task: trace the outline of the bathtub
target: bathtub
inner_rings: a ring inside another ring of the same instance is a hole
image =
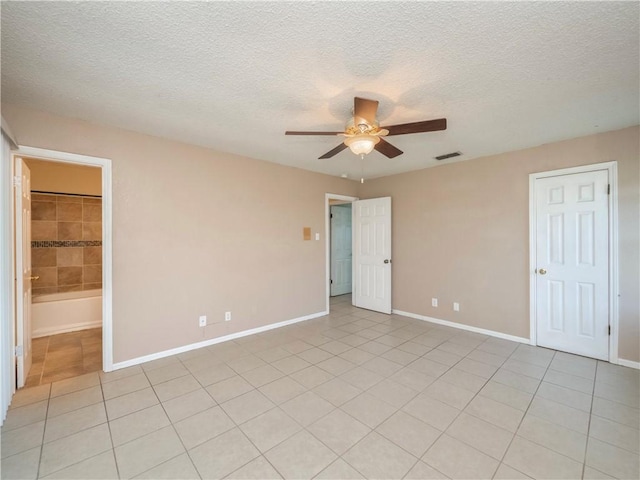
[[[31,314],[32,322],[32,338],[58,334],[102,326],[102,289],[41,295],[33,297]]]

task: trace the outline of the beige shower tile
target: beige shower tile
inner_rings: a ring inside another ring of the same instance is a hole
[[[78,266],[82,266],[82,247],[68,247],[66,248],[60,247],[56,249],[57,251],[57,261],[56,263],[58,267]]]
[[[57,228],[58,240],[82,240],[82,222],[57,222]]]
[[[49,247],[47,248],[32,248],[31,252],[32,258],[32,267],[52,267],[56,266],[56,248]]]
[[[101,222],[86,222],[82,224],[82,240],[101,240],[102,236],[102,226]]]
[[[31,208],[32,220],[39,221],[56,221],[56,204],[51,202],[32,201]]]
[[[58,235],[58,223],[55,221],[32,221],[32,241],[43,240],[56,240]]]
[[[69,221],[78,222],[82,221],[82,204],[78,203],[59,202],[57,205],[57,221]]]
[[[57,282],[59,286],[63,286],[74,285],[82,284],[83,274],[82,267],[79,266],[75,267],[58,267],[57,278]]]

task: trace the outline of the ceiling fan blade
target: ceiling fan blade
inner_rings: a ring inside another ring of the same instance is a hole
[[[376,116],[379,102],[377,101],[356,97],[354,99],[354,125],[359,125],[363,123],[370,125],[374,125],[376,121]]]
[[[334,156],[342,151],[348,147],[343,142],[336,147],[323,155],[319,157],[319,159],[323,159],[330,158]]]
[[[444,117],[440,119],[423,121],[382,127],[389,131],[388,136],[406,134],[428,132],[446,130],[447,126],[447,121]]]
[[[380,137],[380,141],[376,144],[374,148],[381,153],[389,158],[393,158],[404,153],[399,149],[388,142],[384,139]]]
[[[287,131],[286,130],[285,135],[337,135],[342,133],[344,133],[340,131],[336,132],[328,132],[306,131]]]

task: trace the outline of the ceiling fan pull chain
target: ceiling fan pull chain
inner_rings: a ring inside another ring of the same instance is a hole
[[[362,154],[360,155],[361,161],[361,184],[365,183],[364,182],[364,154]]]

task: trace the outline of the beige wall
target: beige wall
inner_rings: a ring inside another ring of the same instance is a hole
[[[618,160],[620,303],[619,357],[639,362],[640,322],[639,294],[640,290],[639,223],[640,211],[639,128],[633,128],[560,142],[529,149],[392,176],[366,182],[359,191],[360,198],[393,197],[393,308],[404,311],[461,323],[521,337],[529,338],[529,192],[529,174],[568,167]],[[431,297],[439,298],[439,308],[431,307]],[[453,301],[460,303],[461,312],[453,312]]]
[[[66,193],[88,195],[101,195],[101,169],[96,167],[84,166],[78,166],[69,164],[44,161],[33,159],[25,158],[25,162],[28,166],[31,172],[31,178],[32,190],[55,193]]]
[[[166,140],[4,105],[3,114],[22,145],[113,159],[113,303],[114,363],[236,332],[323,311],[325,307],[325,251],[324,230],[325,192],[355,196],[358,183],[351,181],[218,152]],[[306,226],[321,234],[321,241],[302,241],[302,229]],[[205,313],[212,323],[203,329],[198,326],[198,317]],[[232,311],[233,321],[223,322],[225,311]]]

